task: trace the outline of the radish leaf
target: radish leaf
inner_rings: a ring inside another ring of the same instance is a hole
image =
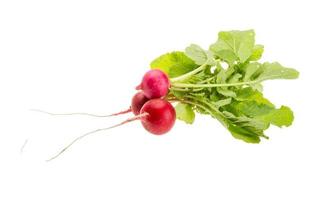
[[[161,56],[152,61],[150,65],[151,69],[159,69],[165,72],[171,78],[179,76],[193,70],[199,66],[195,63],[195,62],[185,55],[185,53],[179,51],[175,51],[175,52],[168,53]]]
[[[177,119],[181,120],[188,124],[192,124],[193,123],[195,118],[195,114],[192,108],[189,104],[179,103],[178,103],[176,107],[175,107]]]
[[[243,63],[253,54],[254,46],[254,38],[255,34],[253,30],[249,30],[245,31],[231,31],[225,32],[223,31],[219,33],[217,42],[210,46],[210,50],[217,56],[226,61],[230,64],[233,64],[235,60],[236,61]]]
[[[212,53],[213,52],[203,50],[199,45],[191,44],[190,46],[185,49],[185,54],[190,58],[197,64],[200,65],[204,65],[202,64],[208,63],[209,65],[213,65],[214,63],[214,59]]]

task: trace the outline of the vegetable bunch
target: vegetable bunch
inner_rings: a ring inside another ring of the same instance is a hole
[[[76,114],[103,117],[115,116],[132,112],[134,116],[118,124],[86,133],[76,138],[58,153],[48,160],[55,159],[80,139],[97,132],[111,129],[136,120],[140,120],[144,128],[152,134],[159,135],[167,133],[174,126],[176,118],[190,124],[194,122],[196,113],[208,115],[218,120],[236,138],[249,143],[259,143],[261,138],[268,138],[264,132],[271,124],[279,127],[291,125],[294,118],[292,110],[286,106],[277,107],[262,95],[262,81],[277,79],[295,79],[300,74],[294,69],[284,67],[277,62],[258,62],[262,55],[264,47],[255,43],[255,34],[253,30],[245,31],[237,31],[219,32],[217,41],[206,50],[197,45],[192,44],[183,51],[177,51],[165,54],[157,58],[150,63],[151,69],[143,77],[140,84],[135,88],[139,91],[133,96],[129,110],[103,116],[85,113],[74,113],[58,114],[46,113],[54,115],[71,115]],[[178,102],[174,108],[171,102]]]

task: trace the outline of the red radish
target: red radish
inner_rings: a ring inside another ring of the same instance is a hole
[[[176,113],[174,107],[168,101],[161,99],[152,99],[145,103],[140,112],[140,114],[149,113],[145,117],[141,118],[141,120],[143,127],[151,133],[155,134],[156,135],[161,135],[169,131],[173,126],[175,122],[176,118]]]
[[[140,112],[140,110],[145,103],[149,100],[144,94],[143,92],[139,92],[135,94],[132,99],[131,106],[131,111],[136,115],[138,115]]]
[[[147,98],[152,99],[164,97],[168,93],[170,85],[170,82],[168,77],[163,71],[156,69],[154,69],[149,71],[144,75],[141,84],[135,89],[139,89],[143,90],[144,93]]]

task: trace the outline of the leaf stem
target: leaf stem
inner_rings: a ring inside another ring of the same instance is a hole
[[[172,83],[172,87],[179,88],[205,88],[222,87],[237,86],[242,85],[255,84],[261,81],[257,80],[254,80],[256,81],[250,81],[234,83],[229,83],[213,84],[196,84],[180,83]]]
[[[208,113],[213,117],[214,117],[220,121],[225,127],[228,127],[227,122],[225,119],[224,115],[216,108],[212,106],[208,103],[204,101],[201,101],[191,96],[186,96],[185,99],[181,99],[174,97],[169,98],[166,100],[173,101],[178,101],[184,103],[190,104],[191,105],[196,106],[202,109]]]
[[[172,87],[169,89],[174,91],[189,92],[197,92],[202,90],[204,88],[198,88],[194,89],[190,88],[184,88]]]
[[[213,76],[200,82],[197,83],[201,84],[206,83],[215,79],[217,77]]]
[[[170,82],[173,83],[184,80],[192,76],[193,75],[194,75],[204,69],[205,69],[205,68],[208,64],[208,62],[207,62],[203,64],[197,68],[192,71],[189,72],[180,76],[173,78],[170,79]]]
[[[228,123],[226,119],[225,118],[224,114],[218,110],[218,109],[211,105],[207,102],[202,100],[199,100],[195,98],[190,96],[186,96],[186,98],[192,99],[192,101],[197,101],[202,107],[204,104],[204,108],[205,106],[209,107],[207,108],[211,116],[215,117],[217,119],[221,122],[224,127],[228,127]]]
[[[191,105],[196,106],[202,109],[211,115],[213,115],[211,111],[204,106],[199,104],[192,101],[187,100],[183,99],[171,98],[166,99],[169,101],[177,102],[186,103]]]

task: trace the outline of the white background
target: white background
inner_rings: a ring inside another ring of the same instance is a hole
[[[44,1],[10,1],[2,0],[0,6],[0,199],[43,199],[47,200],[66,199],[153,199],[262,199],[318,199],[317,126],[317,56],[318,52],[317,7],[313,1],[201,1],[139,1],[120,0],[112,1],[72,1],[66,0]],[[254,146],[234,139],[220,123],[207,116],[198,116],[192,126],[178,121],[172,131],[160,137],[147,133],[138,122],[89,137],[77,144],[58,159],[48,163],[44,161],[81,133],[116,123],[128,117],[124,116],[108,119],[92,118],[83,116],[55,117],[29,111],[30,107],[56,112],[68,112],[79,111],[103,114],[127,108],[137,85],[152,59],[168,51],[181,50],[191,43],[196,43],[206,48],[216,40],[218,31],[255,28],[257,43],[266,45],[263,61],[278,61],[287,66],[300,70],[300,79],[290,81],[270,81],[265,83],[265,95],[278,106],[284,104],[294,109],[295,121],[291,127],[282,129],[272,127],[267,132],[271,139]],[[21,155],[20,148],[26,138],[28,142]]]

